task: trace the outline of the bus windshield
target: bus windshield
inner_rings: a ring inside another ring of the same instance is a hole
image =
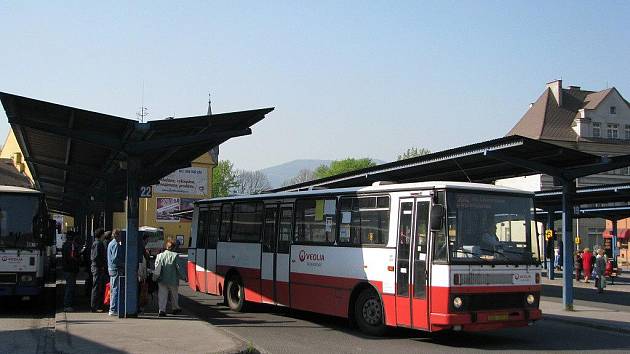
[[[2,194],[0,198],[0,248],[33,248],[37,247],[41,244],[34,234],[36,226],[38,222],[39,208],[39,204],[40,200],[38,195],[8,194]]]
[[[533,201],[532,197],[508,195],[452,191],[447,193],[447,223],[450,254],[452,263],[532,264],[537,264],[539,258],[537,245],[532,231],[535,226]]]

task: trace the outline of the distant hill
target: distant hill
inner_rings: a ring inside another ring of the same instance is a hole
[[[273,188],[276,188],[281,186],[283,182],[297,175],[301,169],[305,169],[314,170],[322,164],[330,164],[333,160],[304,159],[300,159],[263,169],[260,171],[266,174]],[[384,161],[373,159],[378,164],[382,164]]]
[[[305,169],[313,170],[323,164],[329,164],[332,160],[303,159],[300,159],[263,169],[260,171],[266,174],[272,187],[276,188],[281,186],[283,182],[297,175],[300,170]]]

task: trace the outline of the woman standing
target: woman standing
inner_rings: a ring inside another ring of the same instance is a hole
[[[575,254],[574,262],[574,266],[576,274],[575,275],[575,279],[576,281],[580,281],[583,265],[581,253],[583,253],[581,251],[577,251]]]
[[[595,263],[594,272],[596,276],[596,286],[598,290],[598,293],[602,293],[606,285],[605,272],[607,260],[604,250],[600,248],[597,252]]]
[[[592,253],[591,253],[589,248],[585,248],[583,252],[582,259],[582,268],[584,275],[585,279],[585,283],[588,283],[591,276],[594,258]]]

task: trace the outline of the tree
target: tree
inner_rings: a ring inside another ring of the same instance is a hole
[[[310,181],[314,179],[315,179],[313,170],[308,169],[303,169],[299,171],[297,175],[289,179],[285,180],[282,184],[283,187],[301,183]]]
[[[228,196],[234,189],[237,185],[236,180],[237,176],[232,162],[228,160],[222,160],[214,167],[212,175],[212,197],[221,197]]]
[[[376,166],[376,163],[372,159],[368,158],[354,159],[356,158],[347,158],[342,160],[336,160],[331,162],[330,165],[322,165],[317,168],[314,172],[314,177],[317,179],[328,177],[369,167]]]
[[[407,148],[406,152],[401,155],[398,155],[398,156],[397,160],[401,160],[410,158],[420,156],[426,155],[431,153],[431,151],[425,148],[421,148],[413,147],[408,149]]]
[[[266,190],[271,189],[271,185],[267,176],[263,172],[259,171],[251,171],[241,170],[237,172],[235,192],[239,194],[258,194]]]

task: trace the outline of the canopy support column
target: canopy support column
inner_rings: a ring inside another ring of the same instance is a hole
[[[615,218],[611,220],[612,224],[612,250],[612,261],[613,259],[615,266],[617,263],[617,249],[618,229],[618,219]]]
[[[573,265],[574,259],[573,254],[575,247],[573,237],[573,205],[572,200],[575,193],[575,184],[574,180],[563,180],[562,210],[562,218],[563,228],[562,232],[563,244],[563,249],[561,250],[563,258],[563,299],[564,309],[567,311],[573,311]]]
[[[553,236],[550,240],[545,240],[546,252],[545,254],[546,262],[544,263],[548,264],[547,269],[548,278],[551,280],[555,279],[554,255],[553,253],[554,249],[553,244],[554,246],[554,240]],[[546,225],[547,230],[551,230],[555,235],[553,214],[554,212],[553,210],[549,210],[547,214],[547,227]]]
[[[126,250],[124,300],[124,316],[121,311],[121,316],[128,317],[137,317],[138,307],[138,282],[137,278],[138,262],[138,253],[139,201],[139,186],[138,177],[141,171],[141,160],[135,156],[129,156],[127,160],[127,227],[125,245]]]

